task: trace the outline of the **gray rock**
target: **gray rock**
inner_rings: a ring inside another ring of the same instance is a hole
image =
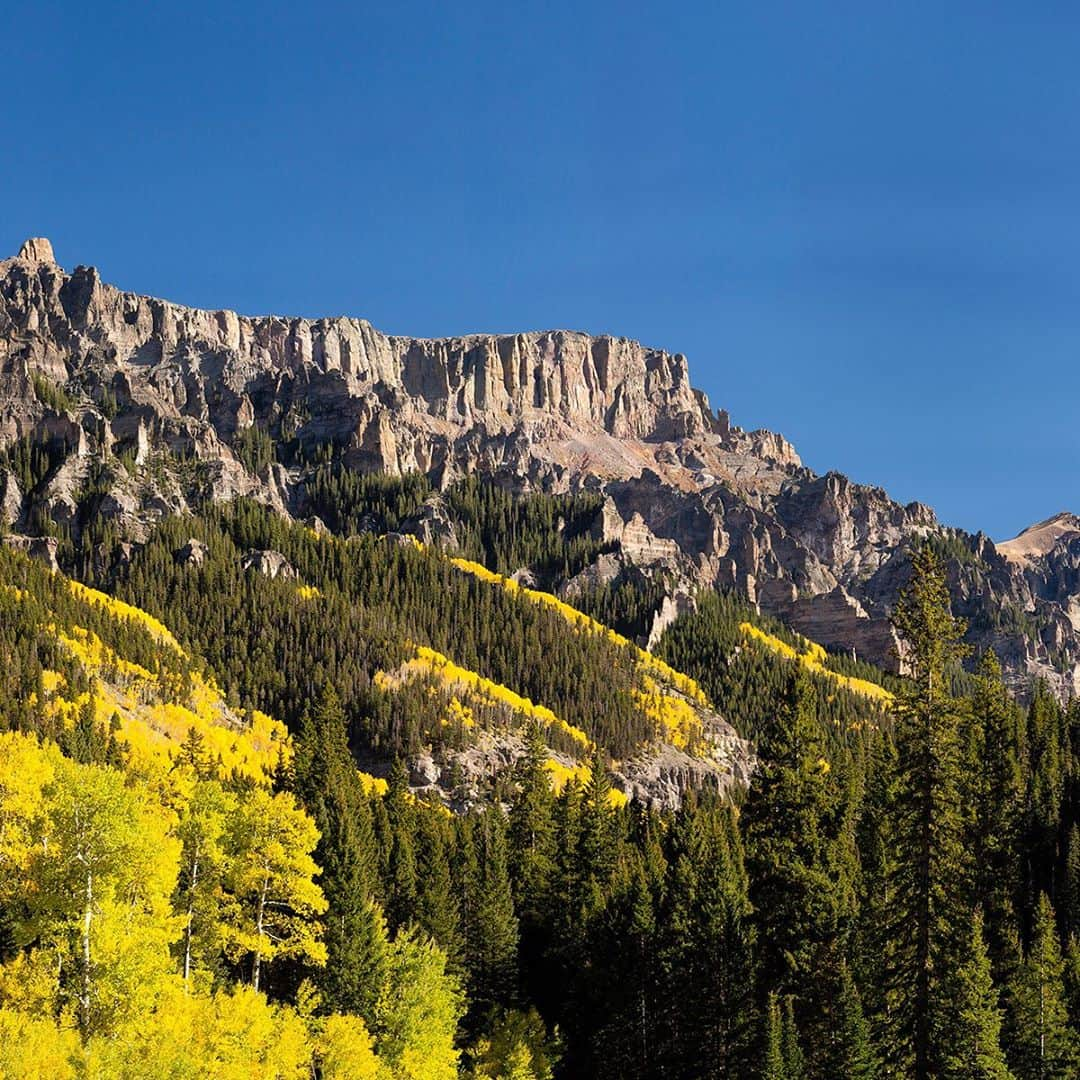
[[[27,435],[67,446],[68,458],[38,492],[21,492],[5,481],[3,507],[13,524],[43,510],[56,523],[76,527],[77,498],[93,463],[133,450],[138,484],[117,480],[107,511],[136,538],[161,514],[196,510],[205,502],[247,496],[295,518],[310,515],[303,470],[274,465],[253,477],[231,450],[238,431],[253,425],[309,445],[335,440],[349,466],[395,474],[422,470],[440,487],[476,472],[518,491],[593,491],[605,496],[593,533],[616,548],[574,584],[611,580],[631,567],[666,575],[683,594],[704,587],[732,589],[832,646],[887,664],[893,645],[888,615],[905,581],[908,547],[931,534],[971,553],[949,563],[954,605],[970,622],[972,644],[997,650],[1013,687],[1023,693],[1033,676],[1046,676],[1063,698],[1080,690],[1080,542],[1069,519],[1043,524],[999,550],[987,539],[942,529],[926,506],[896,504],[882,490],[807,470],[784,437],[767,431],[744,432],[691,386],[686,358],[625,339],[563,330],[425,340],[383,334],[362,319],[255,317],[190,308],[110,287],[93,268],[60,269],[46,240],[29,240],[16,258],[0,261],[0,447]],[[458,537],[440,499],[434,497],[406,528],[425,542],[455,548]],[[44,375],[79,399],[67,414],[45,408],[33,391],[33,375]],[[119,406],[109,423],[82,387],[109,387]]]
[[[190,538],[175,554],[176,561],[184,565],[202,566],[209,553],[209,547],[203,542],[194,538]]]
[[[430,755],[421,755],[409,761],[410,785],[414,787],[429,787],[439,782],[442,771]]]
[[[42,562],[54,571],[59,571],[59,565],[57,560],[58,540],[53,537],[34,537],[22,535],[12,534],[3,536],[0,540],[6,546],[14,550],[22,552],[37,560]]]
[[[241,559],[241,565],[245,570],[258,572],[272,579],[279,578],[293,579],[297,577],[297,572],[280,552],[272,550],[253,550],[246,553]]]

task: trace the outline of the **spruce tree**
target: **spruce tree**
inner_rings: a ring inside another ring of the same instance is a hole
[[[418,893],[416,921],[433,939],[446,955],[448,973],[462,975],[464,959],[464,944],[460,923],[460,914],[452,880],[448,847],[447,830],[452,843],[453,831],[452,826],[448,829],[441,814],[433,811],[418,815],[419,833],[419,853],[424,872],[418,876]]]
[[[671,830],[669,859],[672,869],[659,924],[664,928],[660,956],[663,984],[662,1040],[656,1059],[671,1063],[673,1075],[717,1079],[744,1073],[753,1057],[755,1016],[753,975],[754,937],[741,838],[734,809],[709,800],[698,806],[691,797],[680,811]]]
[[[1054,1078],[1075,1076],[1080,1065],[1076,1034],[1069,1022],[1064,985],[1065,964],[1061,954],[1054,913],[1046,894],[1041,894],[1037,905],[1030,947],[1007,993],[1009,1058],[1018,1080],[1050,1080]]]
[[[320,835],[315,857],[322,870],[320,882],[329,906],[325,922],[326,963],[316,977],[325,1004],[330,1009],[355,1012],[369,1019],[378,996],[385,960],[386,942],[381,913],[373,905],[377,865],[377,855],[368,797],[364,793],[347,743],[345,714],[335,690],[329,685],[322,692],[314,708],[304,719],[293,769],[293,786],[314,820]]]
[[[969,888],[967,860],[963,845],[964,823],[959,807],[960,778],[959,707],[950,692],[949,674],[964,652],[961,640],[964,625],[951,614],[946,579],[932,550],[926,546],[913,554],[913,580],[898,601],[893,621],[905,646],[904,658],[910,675],[897,697],[894,709],[897,750],[897,780],[892,821],[896,862],[891,880],[892,912],[889,929],[889,1052],[892,1064],[903,1074],[921,1080],[942,1075],[944,1055],[950,1041],[950,997],[967,928],[964,901]]]
[[[954,975],[953,1015],[949,1024],[941,1075],[948,1080],[1010,1080],[1010,1074],[1001,1045],[1001,1015],[998,992],[994,985],[983,933],[983,918],[979,910],[972,917],[966,952]]]
[[[784,1057],[784,1023],[779,998],[775,993],[770,993],[767,1000],[765,1019],[764,1051],[762,1065],[759,1073],[761,1080],[788,1080]]]
[[[548,749],[544,742],[538,724],[529,725],[526,736],[526,751],[514,772],[519,787],[509,815],[510,863],[515,902],[524,921],[541,921],[555,861],[553,812],[554,804],[549,771],[544,767],[548,757]]]
[[[972,706],[972,715],[979,733],[977,760],[971,764],[969,774],[975,781],[975,820],[971,847],[974,855],[975,882],[974,893],[984,911],[986,940],[996,978],[1001,978],[1005,940],[1015,920],[1015,906],[1020,885],[1020,871],[1017,847],[1021,832],[1024,798],[1022,766],[1023,740],[1021,714],[1010,698],[1002,680],[1000,664],[992,650],[987,650],[981,658]]]
[[[466,925],[469,974],[469,990],[474,1012],[481,1016],[496,1005],[514,1004],[517,992],[518,924],[514,908],[508,868],[505,819],[500,809],[492,807],[482,815],[476,827],[477,877],[472,885],[473,898],[470,921]]]
[[[418,809],[411,801],[406,768],[402,759],[396,758],[388,779],[388,792],[384,800],[390,829],[390,844],[386,888],[387,896],[386,913],[389,924],[395,932],[414,921],[417,909],[418,887],[418,873],[415,843],[415,819]]]
[[[760,952],[759,963],[765,991],[791,992],[810,970],[813,947],[837,936],[854,906],[847,881],[836,881],[839,797],[815,717],[808,680],[801,672],[793,679],[781,714],[761,738],[758,749],[760,760],[742,816],[750,886]]]
[[[805,1072],[805,1061],[800,1039],[795,1013],[795,1001],[793,996],[787,996],[784,1001],[782,1025],[782,1048],[785,1080],[804,1080]]]

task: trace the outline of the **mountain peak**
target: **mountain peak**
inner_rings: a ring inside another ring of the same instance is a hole
[[[19,251],[18,258],[37,264],[55,264],[55,259],[51,243],[47,238],[39,237],[34,237],[26,240]]]
[[[1065,538],[1069,539],[1080,534],[1080,517],[1068,511],[1063,511],[1043,521],[1031,525],[1014,538],[997,544],[997,550],[1008,559],[1023,560],[1046,555]]]

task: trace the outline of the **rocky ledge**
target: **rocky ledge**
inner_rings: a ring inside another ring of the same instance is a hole
[[[245,317],[228,310],[199,310],[112,287],[91,267],[62,270],[48,241],[38,238],[0,264],[0,448],[25,438],[48,449],[48,469],[29,489],[13,468],[0,465],[0,511],[16,537],[83,528],[86,492],[94,492],[93,515],[113,521],[135,540],[156,518],[213,500],[252,496],[293,517],[308,515],[304,468],[268,461],[246,465],[238,444],[253,429],[276,443],[313,448],[330,446],[349,467],[395,474],[421,470],[442,487],[465,475],[482,474],[514,490],[595,491],[605,498],[594,529],[615,550],[587,572],[596,580],[662,572],[673,587],[669,617],[702,586],[736,590],[822,643],[890,668],[898,663],[888,614],[907,573],[910,544],[932,536],[946,554],[956,607],[969,621],[972,642],[998,650],[1013,686],[1023,694],[1034,676],[1046,677],[1063,697],[1080,686],[1080,535],[1071,525],[1041,529],[1037,539],[1001,545],[941,527],[927,506],[897,504],[880,489],[855,484],[839,474],[814,475],[783,437],[767,431],[743,432],[691,385],[686,358],[618,337],[563,331],[421,339],[385,335],[360,318]],[[416,527],[437,532],[439,523],[428,515]]]

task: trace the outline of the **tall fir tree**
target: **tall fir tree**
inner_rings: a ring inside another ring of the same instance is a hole
[[[984,912],[986,940],[996,978],[1001,979],[1005,958],[1005,943],[1014,923],[1021,878],[1018,848],[1023,822],[1024,800],[1022,715],[1003,684],[1000,663],[991,649],[986,651],[980,661],[971,712],[977,732],[976,759],[969,764],[968,773],[974,784],[975,817],[971,842],[975,873],[974,893]]]
[[[810,974],[814,949],[842,934],[855,906],[851,881],[836,876],[841,863],[835,850],[840,841],[840,796],[813,711],[809,681],[801,671],[792,681],[783,710],[759,742],[760,763],[741,816],[759,949],[759,970],[764,992],[794,993]]]
[[[941,1075],[948,1080],[1010,1080],[1011,1076],[1001,1045],[1001,1014],[998,991],[994,985],[983,933],[983,917],[979,910],[972,917],[966,951],[954,975],[953,1017],[950,1024]]]
[[[381,914],[373,907],[378,860],[370,807],[348,746],[345,714],[335,689],[329,685],[321,692],[313,710],[304,717],[292,772],[294,789],[315,821],[320,836],[314,857],[322,869],[320,883],[329,905],[325,921],[326,964],[317,971],[316,979],[326,1007],[371,1018],[383,976],[386,943]]]
[[[965,651],[961,643],[964,625],[951,614],[948,586],[934,551],[928,545],[913,553],[913,579],[898,601],[893,621],[905,647],[904,658],[910,676],[897,696],[894,711],[897,751],[897,775],[892,821],[895,862],[892,875],[888,966],[889,1054],[893,1067],[914,1080],[943,1076],[944,1055],[950,1039],[950,998],[966,932],[965,899],[970,889],[968,863],[964,847],[964,821],[959,808],[960,776],[959,707],[950,690],[950,674]]]
[[[765,1014],[764,1047],[761,1067],[759,1073],[760,1080],[788,1080],[784,1056],[784,1025],[782,1009],[778,995],[770,992],[767,999]]]
[[[1045,892],[1038,900],[1032,932],[1031,944],[1007,992],[1008,1013],[1007,1020],[1008,1056],[1017,1080],[1046,1080],[1076,1076],[1080,1065],[1076,1032],[1070,1025],[1065,995],[1065,964],[1061,954],[1054,911]]]

